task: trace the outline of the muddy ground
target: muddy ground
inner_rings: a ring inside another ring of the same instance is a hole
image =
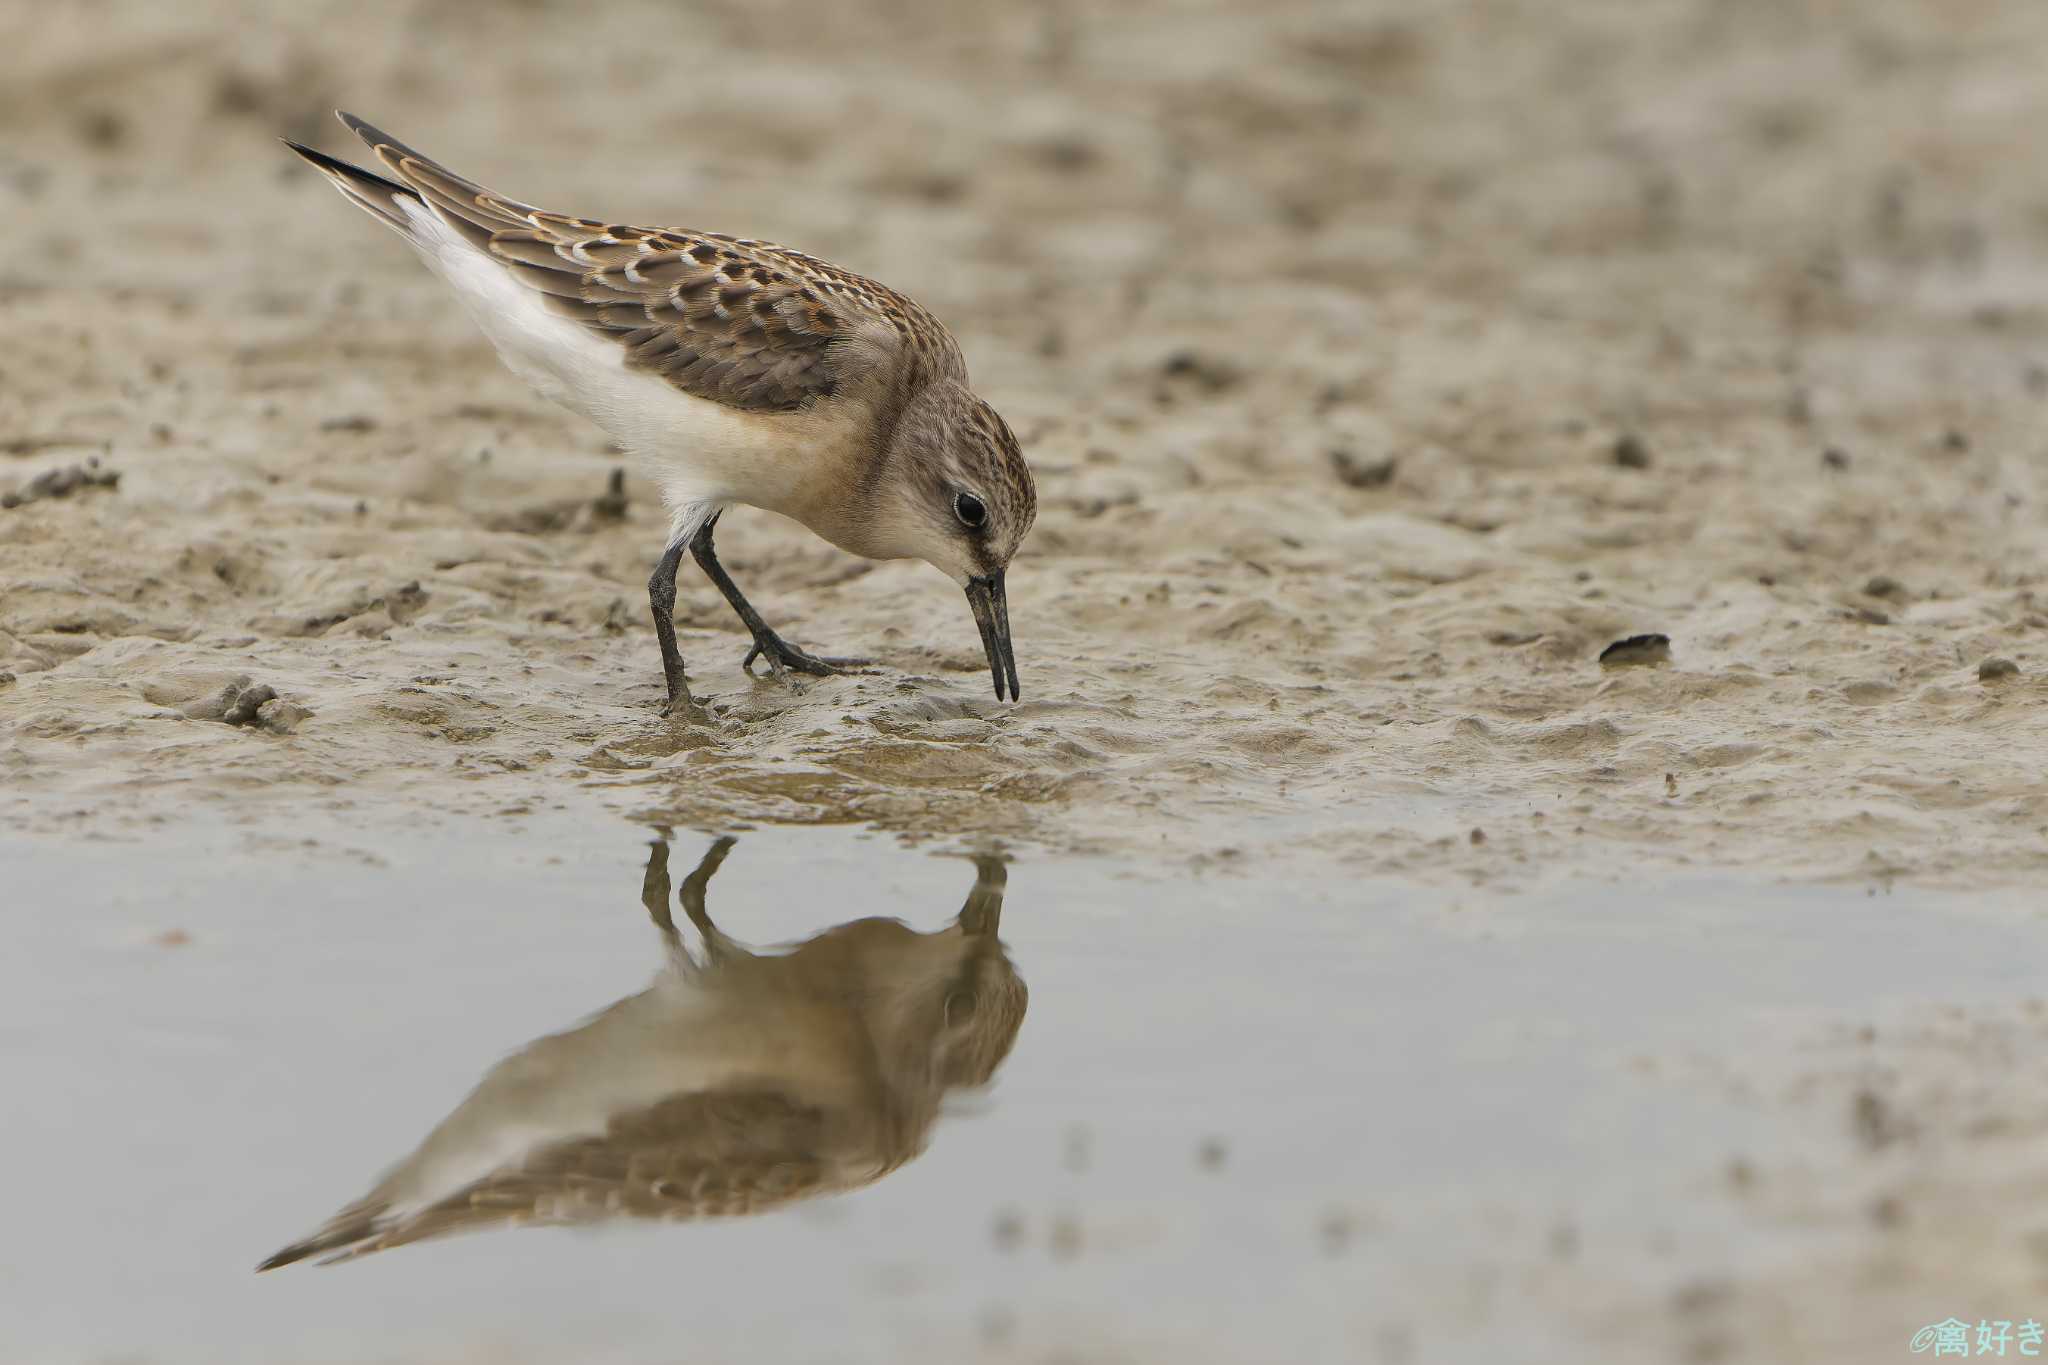
[[[225,0],[167,6],[82,1],[0,14],[0,217],[0,644],[0,816],[21,831],[114,834],[138,821],[239,822],[374,841],[379,825],[595,801],[684,824],[821,819],[1202,867],[1314,855],[1353,873],[1502,888],[1583,877],[1655,880],[1680,869],[2013,894],[2048,874],[2048,452],[2048,160],[2047,9],[2027,1],[1341,4],[477,6],[353,0],[274,12]],[[791,687],[740,672],[746,638],[715,590],[686,569],[676,614],[707,729],[666,722],[644,586],[665,525],[653,490],[591,429],[522,389],[421,265],[274,142],[281,133],[353,156],[338,104],[514,197],[595,218],[700,226],[783,241],[890,281],[944,317],[1036,467],[1042,511],[1010,582],[1025,702],[996,704],[960,593],[927,566],[856,562],[771,515],[738,509],[720,527],[726,564],[785,635],[817,651],[873,655],[875,672]],[[1668,662],[1603,666],[1608,645],[1646,632],[1669,636]],[[2046,1308],[2038,1261],[1998,1262]]]

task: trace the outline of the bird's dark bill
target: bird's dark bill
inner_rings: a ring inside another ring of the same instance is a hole
[[[1008,618],[1004,574],[1000,572],[985,577],[969,579],[966,592],[991,667],[997,700],[1004,700],[1006,680],[1010,700],[1019,700],[1020,693]]]

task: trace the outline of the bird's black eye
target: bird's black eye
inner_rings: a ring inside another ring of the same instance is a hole
[[[962,523],[970,528],[981,528],[987,520],[987,511],[983,502],[973,494],[963,492],[956,495],[955,502],[955,511]]]

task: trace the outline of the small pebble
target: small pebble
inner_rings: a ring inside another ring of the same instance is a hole
[[[1659,632],[1628,637],[1609,644],[1600,654],[1599,661],[1604,667],[1651,666],[1669,663],[1671,658],[1669,637]]]
[[[1904,595],[1904,589],[1900,583],[1886,575],[1877,575],[1870,578],[1863,587],[1863,591],[1866,595],[1882,598],[1892,598]]]
[[[1978,669],[1978,675],[1980,682],[1988,683],[2001,682],[2018,676],[2020,671],[2015,661],[2002,657],[1988,657],[1981,662]]]
[[[1208,1170],[1219,1170],[1226,1164],[1228,1154],[1226,1145],[1222,1139],[1217,1137],[1203,1139],[1197,1150],[1197,1161],[1202,1168]]]
[[[1482,828],[1475,827],[1470,832],[1469,841],[1472,846],[1482,846],[1486,841],[1486,835]]]
[[[1623,468],[1641,470],[1650,468],[1651,458],[1647,445],[1635,434],[1625,434],[1617,439],[1613,449],[1613,460],[1616,465]]]
[[[1850,457],[1846,452],[1838,448],[1830,447],[1824,451],[1821,458],[1824,466],[1829,469],[1838,471],[1847,469],[1850,464]]]
[[[1354,488],[1379,488],[1387,486],[1395,475],[1398,465],[1398,458],[1391,456],[1375,461],[1365,461],[1348,450],[1339,448],[1330,451],[1330,459],[1341,482]]]
[[[1242,377],[1236,367],[1219,358],[1203,355],[1191,350],[1183,350],[1172,353],[1161,362],[1161,374],[1167,378],[1190,379],[1208,392],[1217,393],[1234,386]]]

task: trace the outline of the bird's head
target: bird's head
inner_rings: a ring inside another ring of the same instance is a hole
[[[1035,520],[1036,498],[1032,476],[1013,433],[996,411],[960,384],[944,381],[928,385],[904,409],[878,462],[871,518],[881,557],[920,558],[940,569],[964,588],[992,669],[997,699],[1018,697],[1018,679],[1008,620],[1005,578],[1008,564]]]

